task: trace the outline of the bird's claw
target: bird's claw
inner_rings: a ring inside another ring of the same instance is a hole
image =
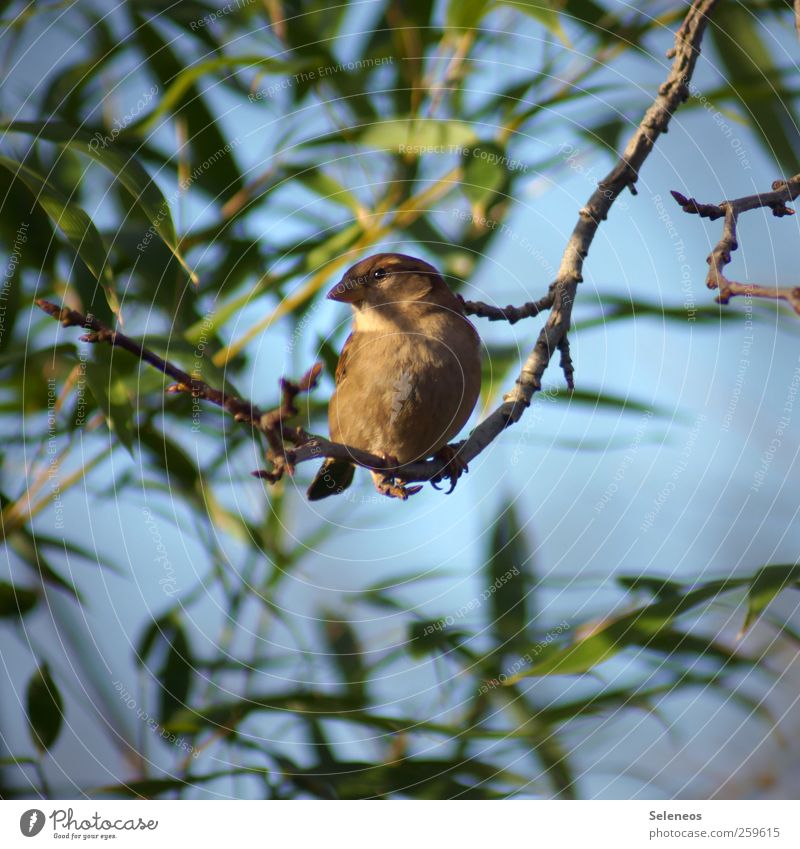
[[[465,473],[469,471],[467,463],[460,457],[460,446],[446,445],[433,457],[443,463],[444,467],[440,473],[431,479],[430,483],[436,490],[442,490],[437,484],[441,482],[445,479],[449,479],[450,483],[450,487],[445,494],[450,494],[454,489],[459,478]]]
[[[401,500],[407,500],[409,496],[414,495],[424,488],[420,485],[408,487],[400,483],[394,483],[389,480],[385,479],[376,482],[376,488],[378,492],[388,497],[397,498]]]
[[[406,486],[401,479],[400,479],[377,470],[371,472],[375,485],[376,489],[379,493],[388,497],[395,498],[405,501],[408,497],[417,493],[423,489],[423,485],[411,486]],[[396,467],[400,465],[397,458],[384,452],[378,452],[380,457],[383,459],[387,466]]]

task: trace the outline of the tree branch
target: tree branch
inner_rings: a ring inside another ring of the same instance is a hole
[[[689,94],[688,85],[695,67],[708,17],[719,0],[694,0],[675,38],[675,45],[667,55],[674,60],[668,75],[614,168],[598,185],[581,211],[562,257],[558,274],[544,298],[518,307],[497,308],[478,302],[464,302],[469,314],[512,323],[550,308],[550,314],[512,389],[497,408],[463,441],[454,446],[465,464],[482,452],[504,429],[519,420],[535,392],[541,389],[541,379],[555,351],[559,351],[568,385],[572,386],[573,369],[567,336],[577,285],[581,282],[583,264],[596,233],[617,197],[628,187],[634,195],[639,172],[660,134],[666,131],[672,115]],[[286,420],[296,412],[292,401],[297,393],[314,387],[319,372],[312,369],[298,385],[282,380],[284,399],[280,409],[266,413],[245,401],[217,390],[173,366],[118,331],[111,331],[91,317],[41,300],[36,303],[65,326],[80,325],[94,331],[82,337],[91,342],[105,342],[123,348],[177,380],[171,391],[188,391],[219,406],[266,435],[271,447],[267,457],[273,464],[273,470],[253,473],[274,482],[285,472],[291,474],[296,463],[328,457],[346,459],[354,464],[400,476],[407,482],[434,480],[445,474],[445,462],[434,459],[391,468],[381,457],[305,433],[301,428],[287,426]]]
[[[285,473],[293,474],[295,462],[326,457],[337,457],[349,460],[365,468],[385,470],[389,475],[400,470],[382,457],[307,433],[302,428],[288,426],[287,421],[299,413],[294,402],[298,394],[310,392],[317,384],[322,367],[318,362],[297,382],[280,379],[282,399],[279,407],[265,412],[250,402],[213,388],[201,379],[194,377],[121,332],[112,330],[93,317],[42,299],[36,299],[35,304],[65,327],[82,327],[92,331],[79,338],[92,344],[103,343],[125,350],[177,381],[166,389],[169,394],[188,393],[195,398],[206,400],[230,413],[236,421],[248,423],[267,438],[270,448],[267,458],[273,465],[273,471],[256,471],[253,475],[275,482]],[[419,478],[425,480],[439,476],[445,464],[433,460],[430,464],[430,477]],[[287,447],[286,442],[303,447],[300,452]]]
[[[464,462],[472,460],[507,427],[519,420],[535,392],[541,390],[541,379],[555,351],[560,350],[562,367],[570,385],[573,371],[567,338],[577,286],[582,280],[583,264],[598,228],[616,199],[626,187],[634,193],[640,170],[660,134],[666,131],[672,115],[689,96],[689,83],[694,71],[707,21],[719,0],[694,0],[676,34],[674,46],[668,53],[673,62],[669,73],[615,166],[599,184],[580,213],[563,255],[557,277],[550,288],[550,313],[533,349],[523,365],[513,390],[506,395],[502,404],[472,432],[461,448],[460,455]],[[404,472],[403,477],[408,480],[421,480]]]
[[[283,471],[287,467],[284,445],[285,441],[296,443],[306,441],[310,438],[301,428],[291,428],[286,425],[287,420],[298,413],[294,403],[296,395],[312,390],[316,384],[321,370],[321,364],[315,364],[298,383],[282,379],[280,383],[282,394],[282,404],[274,410],[266,412],[247,401],[214,388],[157,355],[120,331],[111,330],[91,315],[86,315],[66,307],[60,307],[44,299],[37,299],[35,304],[65,327],[79,326],[91,331],[79,338],[93,344],[104,343],[127,351],[175,380],[165,391],[172,393],[189,393],[194,398],[206,400],[230,413],[236,421],[247,423],[266,436],[270,447],[270,460]]]
[[[705,204],[684,196],[675,190],[670,193],[685,212],[714,220],[724,216],[722,237],[707,258],[709,268],[705,283],[709,289],[718,289],[717,303],[727,304],[732,296],[743,295],[785,301],[800,315],[800,287],[784,287],[766,286],[729,280],[723,272],[726,265],[730,263],[734,251],[738,248],[737,231],[738,218],[741,213],[760,208],[770,208],[775,217],[794,215],[794,210],[785,205],[800,196],[800,174],[788,180],[778,180],[773,183],[771,192],[752,195],[715,204]]]
[[[258,407],[212,387],[163,359],[121,332],[111,330],[90,314],[88,316],[66,307],[60,307],[44,299],[38,299],[34,302],[45,312],[59,321],[64,327],[79,326],[92,331],[79,338],[83,341],[94,343],[106,342],[113,347],[122,348],[178,382],[166,390],[172,392],[190,392],[194,397],[207,400],[229,412],[238,421],[247,422],[258,429],[262,429],[260,423],[263,414]]]
[[[553,303],[553,295],[551,291],[536,302],[528,302],[519,307],[509,306],[502,308],[476,301],[467,301],[462,296],[458,296],[461,301],[467,315],[473,315],[495,321],[503,320],[513,324],[525,318],[533,317],[550,308]]]

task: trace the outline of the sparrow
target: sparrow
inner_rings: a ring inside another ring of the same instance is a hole
[[[372,453],[394,466],[437,456],[449,464],[445,474],[453,485],[466,466],[448,443],[466,424],[478,399],[481,382],[481,348],[478,333],[466,316],[461,300],[450,289],[434,266],[420,259],[398,253],[379,253],[354,264],[326,296],[329,300],[352,305],[353,328],[342,350],[335,374],[335,390],[327,410],[331,440]],[[345,460],[327,458],[306,492],[310,501],[341,493],[353,481],[355,466]],[[377,490],[383,495],[404,499],[423,487],[411,487],[379,470],[370,470]]]

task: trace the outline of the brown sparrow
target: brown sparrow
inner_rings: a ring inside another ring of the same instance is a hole
[[[453,481],[467,468],[447,444],[465,425],[479,397],[481,378],[480,339],[458,299],[432,264],[404,254],[380,253],[354,264],[326,297],[353,306],[353,329],[341,352],[335,376],[336,388],[329,405],[329,430],[334,441],[381,456],[392,465],[400,465],[437,455],[450,464],[445,474]],[[327,458],[307,491],[310,501],[341,493],[353,480],[355,467],[346,461]],[[423,487],[407,487],[378,470],[370,471],[379,493],[404,499]]]

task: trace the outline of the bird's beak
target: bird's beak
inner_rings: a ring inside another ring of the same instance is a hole
[[[334,301],[345,303],[356,303],[362,300],[364,295],[363,285],[351,279],[342,278],[327,294],[327,298]]]

